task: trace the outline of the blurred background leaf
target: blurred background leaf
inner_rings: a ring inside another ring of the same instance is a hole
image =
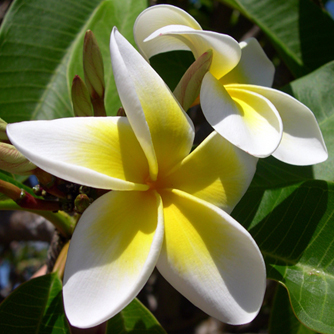
[[[334,59],[334,22],[327,12],[310,0],[287,0],[283,1],[271,0],[219,0],[238,10],[253,22],[258,25],[261,29],[269,38],[282,58],[296,78],[307,74],[330,61]]]

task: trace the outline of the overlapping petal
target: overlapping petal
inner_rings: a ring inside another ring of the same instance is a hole
[[[244,88],[250,91],[260,94],[271,101],[275,106],[279,113],[283,123],[283,135],[282,140],[278,148],[273,154],[274,157],[284,162],[296,165],[309,165],[325,161],[328,157],[326,146],[324,142],[323,137],[315,117],[311,110],[290,95],[274,89],[250,85],[238,85],[238,87]]]
[[[134,27],[134,34],[137,45],[144,56],[148,59],[154,55],[164,52],[176,50],[191,50],[196,59],[209,49],[213,49],[213,58],[210,71],[218,79],[233,69],[238,64],[241,54],[240,45],[230,36],[209,31],[203,31],[199,24],[187,13],[181,9],[173,6],[163,5],[151,7],[141,13],[136,20]]]
[[[158,29],[170,25],[178,25],[185,26],[197,30],[202,30],[202,29],[195,19],[186,12],[174,6],[166,5],[161,5],[148,8],[141,13],[137,18],[134,25],[134,35],[136,43],[140,51],[147,60],[155,54],[155,50],[160,48],[155,47],[157,42],[163,51],[159,51],[159,53],[173,50],[165,41],[160,39],[153,42],[144,42],[145,39]],[[181,41],[179,42],[174,40],[172,45],[179,44],[177,50],[187,50],[188,48]]]
[[[85,211],[76,228],[71,241],[65,269],[63,291],[65,311],[72,325],[84,328],[95,326],[105,321],[123,309],[138,293],[146,282],[154,268],[159,256],[164,234],[163,213],[161,198],[154,191],[142,192],[124,192],[112,191],[99,198]]]
[[[189,155],[165,178],[164,182],[166,187],[178,189],[219,207],[229,214],[247,189],[254,175],[256,167],[257,159],[241,150],[232,144],[215,132],[213,132]]]
[[[39,167],[56,176],[72,182],[103,189],[126,190],[144,190],[148,188],[144,182],[148,172],[147,160],[126,118],[112,117],[96,118],[85,117],[81,118],[68,118],[49,121],[34,121],[11,124],[7,125],[7,132],[11,141],[22,154]]]
[[[274,78],[275,68],[273,64],[266,55],[258,41],[254,38],[250,38],[246,40],[239,43],[241,50],[241,57],[239,62],[235,68],[220,79],[220,82],[225,85],[226,84],[238,84],[238,83],[264,86],[271,87],[273,83]]]
[[[259,157],[265,157],[273,153],[278,146],[281,140],[283,131],[281,119],[274,105],[266,98],[254,92],[248,90],[238,85],[230,86],[224,86],[208,72],[204,77],[200,95],[202,108],[205,116],[214,129],[233,144],[239,147],[250,154]]]
[[[193,124],[174,97],[163,81],[144,59],[118,31],[114,28],[111,37],[110,45],[112,62],[115,79],[120,98],[130,123],[147,157],[150,168],[150,175],[152,180],[157,179],[158,169],[159,165],[159,173],[163,173],[176,163],[182,159],[190,152],[194,136]]]
[[[157,266],[162,275],[181,293],[194,304],[210,315],[224,322],[232,324],[242,324],[250,321],[256,316],[262,303],[265,287],[265,267],[261,253],[256,244],[248,232],[230,216],[220,209],[181,191],[174,190],[162,192],[162,197],[164,206],[165,238]]]

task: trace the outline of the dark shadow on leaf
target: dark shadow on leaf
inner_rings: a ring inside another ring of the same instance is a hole
[[[322,220],[327,210],[328,194],[328,187],[326,182],[314,180],[305,182],[299,186],[294,186],[283,189],[276,192],[272,191],[264,196],[255,218],[258,222],[252,222],[252,226],[250,232],[259,246],[265,258],[268,265],[282,265],[286,266],[295,265],[303,255],[306,249],[315,235],[315,232],[323,222]]]
[[[305,67],[304,72],[310,72],[334,59],[334,46],[332,42],[334,39],[334,22],[328,14],[312,1],[308,0],[301,0],[299,3],[299,31],[301,52],[301,56]]]
[[[52,300],[49,306],[45,309],[45,313],[42,319],[41,324],[40,330],[42,333],[46,333],[50,332],[51,333],[53,329],[58,327],[59,328],[68,327],[68,331],[69,333],[69,329],[67,321],[65,315],[63,306],[62,291],[59,291],[55,297]]]

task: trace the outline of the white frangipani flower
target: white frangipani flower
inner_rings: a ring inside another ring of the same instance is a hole
[[[200,94],[200,102],[204,115],[215,130],[232,143],[248,153],[258,157],[274,156],[278,159],[291,164],[300,165],[307,165],[322,162],[328,158],[327,150],[320,130],[316,120],[311,110],[291,96],[275,89],[269,88],[273,83],[274,67],[254,38],[240,43],[241,57],[239,62],[240,53],[235,47],[236,42],[226,35],[208,31],[203,31],[199,24],[186,12],[176,7],[168,5],[156,5],[148,8],[139,15],[134,26],[134,33],[136,42],[141,52],[147,59],[159,53],[175,50],[191,50],[196,58],[209,49],[213,49],[213,57],[211,69],[204,77]]]
[[[215,132],[210,135],[190,154],[194,137],[193,124],[162,80],[146,61],[124,38],[114,27],[111,35],[110,48],[115,80],[127,117],[81,117],[44,121],[34,121],[11,124],[7,127],[8,136],[17,149],[40,168],[66,180],[88,186],[111,190],[96,200],[83,214],[76,227],[71,241],[65,270],[63,291],[65,311],[72,325],[83,328],[95,326],[115,315],[134,299],[148,279],[155,266],[168,281],[187,298],[204,311],[222,321],[233,324],[247,323],[256,316],[263,300],[266,274],[262,255],[251,235],[238,223],[229,214],[246,190],[254,174],[257,160],[231,144]]]

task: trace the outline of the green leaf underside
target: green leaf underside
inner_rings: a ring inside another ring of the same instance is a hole
[[[334,333],[334,319],[333,315],[334,303],[334,239],[333,235],[334,229],[334,184],[330,182],[312,180],[286,187],[266,190],[259,188],[250,188],[233,213],[234,218],[245,226],[251,233],[263,253],[267,268],[267,276],[284,284],[288,290],[293,308],[296,315],[305,325],[317,331],[327,333]]]
[[[82,1],[72,0],[59,1],[53,0],[46,1],[40,0],[16,0],[6,16],[1,28],[0,37],[0,117],[10,123],[24,120],[39,119],[50,119],[73,116],[67,76],[67,68],[74,46],[88,28],[87,24],[91,19],[95,10],[100,4],[101,0]],[[119,9],[127,4],[128,10],[132,4],[136,3],[134,12],[130,11],[132,21],[138,13],[139,7],[144,10],[143,1],[126,0],[122,1],[110,0],[108,2],[115,4],[114,18],[118,18],[117,22],[105,17],[101,25],[108,23],[108,27],[115,25],[125,18],[127,28],[124,32],[126,38],[132,37],[132,26],[130,31],[128,27],[132,24],[128,13]],[[109,44],[109,37],[106,43]]]
[[[118,314],[107,322],[107,327],[106,334],[126,334],[130,333],[143,334],[167,334],[155,318],[138,299],[134,299],[129,305]]]
[[[298,321],[291,308],[289,298],[286,290],[280,283],[277,287],[272,308],[271,316],[269,326],[269,334],[315,334],[316,332],[306,327]]]
[[[116,114],[121,104],[117,91],[112,71],[111,64],[109,47],[110,35],[112,29],[115,25],[121,33],[126,37],[129,42],[135,45],[133,34],[133,25],[137,16],[145,9],[147,4],[146,0],[115,0],[111,1],[106,1],[102,2],[81,32],[74,46],[69,63],[68,72],[68,81],[70,87],[72,83],[73,77],[77,75],[84,79],[82,63],[83,41],[86,30],[91,29],[97,40],[102,53],[104,65],[106,89],[105,96],[105,104],[107,115],[111,116]]]
[[[334,59],[334,45],[332,42],[334,39],[334,22],[329,15],[318,6],[310,0],[288,0],[284,1],[270,0],[220,0],[223,2],[237,9],[262,29],[270,39],[284,61],[296,77],[300,77],[312,71]]]
[[[0,306],[0,321],[2,333],[11,334],[34,334],[32,333],[45,334],[49,333],[56,334],[62,334],[71,333],[63,309],[62,294],[61,290],[62,286],[61,282],[56,273],[53,273],[30,280],[18,287]]]

